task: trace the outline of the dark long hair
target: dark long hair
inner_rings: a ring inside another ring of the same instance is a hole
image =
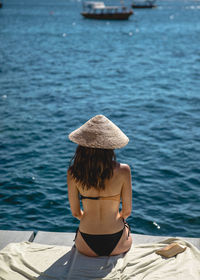
[[[84,188],[89,189],[93,187],[99,190],[101,189],[105,189],[105,179],[110,179],[113,175],[113,169],[116,162],[116,158],[114,150],[108,149],[91,148],[80,146],[78,146],[70,164],[69,170],[73,177],[76,181],[81,183]]]

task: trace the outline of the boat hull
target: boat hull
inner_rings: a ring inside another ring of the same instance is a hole
[[[105,20],[128,20],[128,18],[134,13],[131,11],[127,12],[121,13],[92,13],[82,12],[81,15],[86,18],[92,19]]]

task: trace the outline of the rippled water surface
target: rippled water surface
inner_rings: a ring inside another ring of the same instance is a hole
[[[75,231],[78,221],[71,216],[69,205],[67,198],[66,171],[76,146],[67,139],[67,134],[93,116],[100,113],[105,115],[118,125],[130,138],[130,144],[117,152],[118,161],[129,163],[132,169],[133,191],[133,213],[128,220],[134,233],[200,237],[200,172],[199,159],[200,145],[199,141],[200,129],[200,1],[157,1],[158,8],[151,10],[135,10],[135,14],[127,21],[97,21],[83,19],[80,14],[82,8],[81,2],[73,1],[33,0],[6,0],[0,12],[0,109],[1,116],[0,127],[0,229],[22,230]]]

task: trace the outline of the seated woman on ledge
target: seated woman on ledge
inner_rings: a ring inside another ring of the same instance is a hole
[[[128,144],[129,139],[119,128],[103,115],[97,115],[69,135],[69,139],[78,145],[72,164],[69,168],[67,174],[68,192],[68,196],[72,213],[73,216],[80,220],[80,224],[75,239],[75,245],[79,252],[85,255],[94,257],[99,256],[117,255],[128,251],[131,247],[132,241],[129,227],[125,220],[131,213],[132,205],[132,190],[130,166],[116,162],[116,158],[114,153],[114,149],[123,147]],[[122,209],[119,213],[120,199],[122,200]],[[83,210],[80,207],[80,200],[82,200]]]

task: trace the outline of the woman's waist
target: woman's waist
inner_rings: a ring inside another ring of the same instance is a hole
[[[82,232],[90,234],[106,234],[114,233],[123,229],[124,225],[124,223],[123,219],[119,216],[118,217],[112,218],[109,219],[108,217],[103,219],[93,218],[83,217],[80,222],[79,229]]]

